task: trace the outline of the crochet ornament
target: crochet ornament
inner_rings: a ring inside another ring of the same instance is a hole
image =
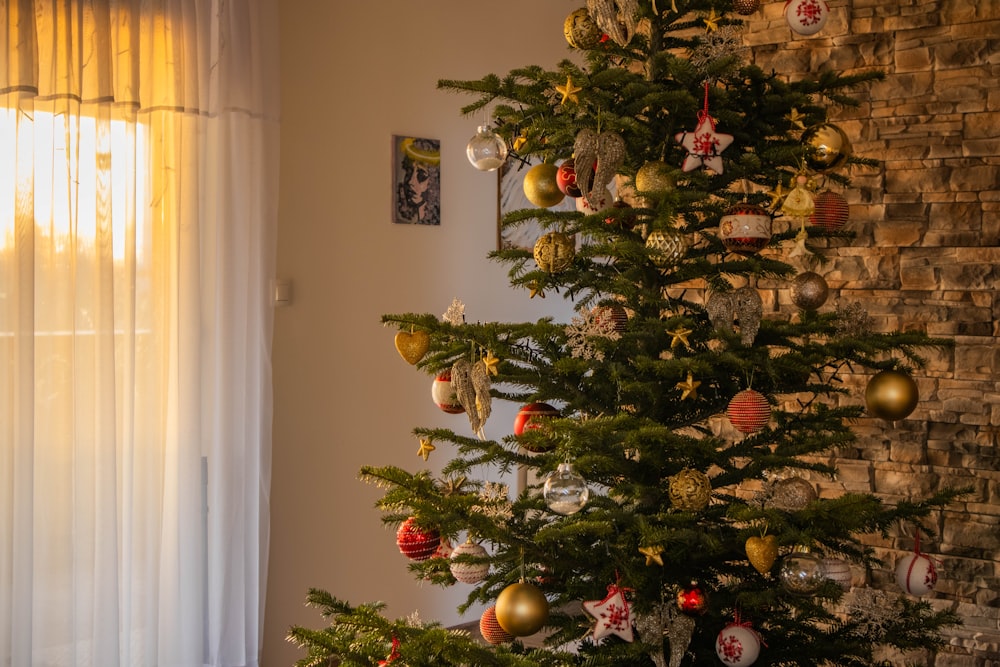
[[[686,172],[691,171],[701,166],[707,167],[719,174],[723,173],[723,166],[721,154],[733,141],[734,136],[716,132],[715,120],[709,115],[709,86],[706,81],[705,88],[704,108],[698,113],[698,122],[694,132],[682,132],[675,135],[675,140],[687,149],[688,155],[682,163],[682,170]]]
[[[738,620],[728,625],[719,633],[716,643],[716,654],[725,665],[738,665],[747,666],[753,664],[759,656],[761,648],[760,636],[751,628],[749,623]]]
[[[620,587],[616,584],[612,584],[608,586],[608,594],[603,600],[583,601],[583,608],[596,619],[593,635],[595,641],[599,641],[603,638],[610,635],[616,635],[628,643],[634,640],[632,624],[632,611],[625,594],[628,589]]]

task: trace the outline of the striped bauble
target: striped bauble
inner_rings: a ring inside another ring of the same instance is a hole
[[[751,389],[745,389],[734,396],[728,405],[726,413],[730,421],[736,429],[745,434],[750,434],[756,432],[767,424],[770,418],[770,406],[767,400],[761,393]]]
[[[841,194],[828,190],[815,194],[814,201],[814,211],[810,218],[811,224],[827,231],[836,231],[842,228],[848,220],[849,214],[849,206],[847,201]]]
[[[491,606],[484,611],[480,620],[480,632],[484,640],[493,645],[501,644],[511,642],[515,637],[502,628],[497,620],[495,607]]]
[[[483,546],[475,542],[469,540],[454,549],[451,554],[450,571],[457,581],[470,584],[477,584],[484,580],[489,572],[490,564],[484,559],[488,558],[488,552]],[[483,559],[476,562],[460,560],[464,557],[478,559]]]
[[[414,517],[409,517],[398,527],[396,538],[396,542],[400,552],[409,559],[416,561],[426,560],[433,556],[441,545],[441,538],[437,530],[421,528],[417,525]]]

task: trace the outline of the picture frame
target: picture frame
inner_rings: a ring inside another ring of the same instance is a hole
[[[439,226],[441,221],[441,161],[440,140],[402,135],[392,135],[392,221],[397,224],[413,224]]]

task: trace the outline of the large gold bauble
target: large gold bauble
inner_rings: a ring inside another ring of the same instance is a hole
[[[684,469],[669,479],[668,495],[672,505],[678,509],[688,511],[697,511],[706,508],[711,496],[711,481],[705,473],[691,469]]]
[[[822,276],[812,271],[807,271],[800,274],[793,280],[790,292],[793,303],[801,309],[806,310],[815,310],[819,308],[826,302],[829,292],[828,284]]]
[[[570,266],[575,256],[575,244],[572,236],[561,232],[549,232],[540,237],[535,244],[533,252],[535,261],[542,270],[551,274],[559,273]]]
[[[558,168],[555,164],[547,163],[541,163],[530,168],[525,175],[523,182],[523,190],[526,197],[531,203],[540,208],[545,208],[560,204],[566,195],[558,188],[557,176]]]
[[[676,182],[673,167],[662,161],[648,161],[637,171],[635,179],[635,187],[638,192],[649,194],[662,194],[675,188]]]
[[[898,371],[888,370],[880,372],[873,376],[866,387],[865,398],[868,411],[872,416],[893,421],[903,419],[910,415],[915,408],[919,400],[917,384],[909,375]]]
[[[522,581],[508,586],[501,592],[496,601],[495,607],[496,619],[502,629],[515,637],[522,637],[534,634],[540,630],[548,620],[549,612],[549,603],[543,593],[534,585]]]
[[[683,258],[687,251],[687,242],[683,234],[676,229],[652,230],[648,235],[645,242],[646,247],[653,251],[650,258],[659,268],[670,268],[674,266]]]
[[[805,161],[808,167],[818,172],[823,173],[835,170],[845,165],[852,152],[851,142],[845,133],[838,126],[828,123],[823,123],[806,129],[802,134],[801,142],[805,148]]]
[[[602,32],[585,7],[571,12],[564,22],[564,36],[571,47],[585,50],[595,48],[600,42]]]

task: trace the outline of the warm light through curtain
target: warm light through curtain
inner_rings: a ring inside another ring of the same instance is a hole
[[[277,173],[276,9],[273,0],[48,0],[14,0],[0,5],[0,507],[0,663],[14,666],[175,667],[258,665],[266,569],[271,410],[270,379],[271,311],[267,289],[273,276]]]

